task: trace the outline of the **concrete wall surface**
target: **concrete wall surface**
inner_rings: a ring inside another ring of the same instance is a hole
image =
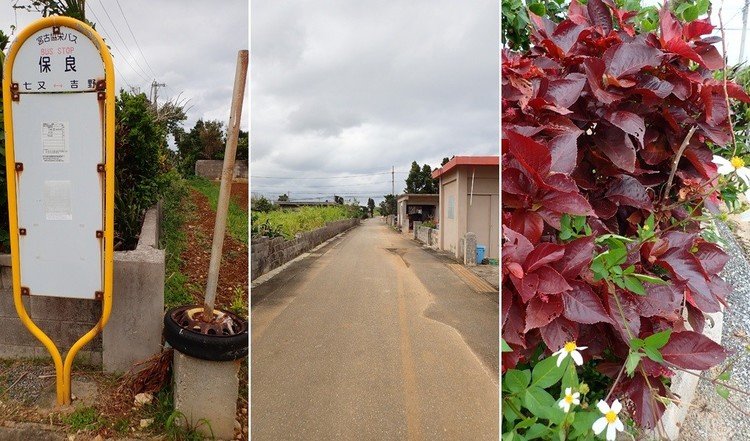
[[[426,227],[420,225],[415,228],[416,232],[416,239],[432,248],[439,249],[439,230]]]
[[[112,314],[104,330],[82,349],[75,359],[92,364],[102,364],[105,370],[120,372],[127,370],[131,365],[160,351],[163,310],[164,264],[164,252],[155,248],[158,229],[156,210],[152,209],[147,213],[137,250],[114,253],[114,285]],[[37,296],[23,297],[24,304],[31,318],[55,343],[61,351],[67,351],[70,346],[97,323],[101,315],[101,301]],[[0,255],[0,317],[4,324],[3,338],[0,342],[0,358],[33,357],[48,357],[48,351],[20,322],[13,303],[11,265],[10,255]]]
[[[195,166],[195,175],[209,179],[217,180],[220,179],[223,167],[223,160],[197,160]],[[248,179],[248,160],[235,160],[233,179]]]
[[[278,267],[342,232],[359,224],[359,219],[346,219],[328,223],[322,228],[302,233],[298,233],[294,239],[287,240],[282,237],[272,238],[264,237],[251,239],[251,281]]]

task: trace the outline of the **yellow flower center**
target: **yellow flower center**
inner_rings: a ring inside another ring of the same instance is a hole
[[[645,231],[649,231],[650,229],[651,228],[647,225],[643,225],[642,230]]]
[[[608,423],[611,424],[615,422],[617,418],[617,414],[613,411],[610,411],[605,414],[605,417]]]
[[[565,401],[566,402],[570,404],[573,402],[573,396],[571,395],[566,395],[564,399]]]
[[[744,160],[739,157],[736,157],[736,156],[732,158],[730,162],[732,166],[736,169],[746,166]]]
[[[567,342],[564,346],[564,350],[567,352],[571,352],[575,350],[577,347],[576,343],[574,342]]]

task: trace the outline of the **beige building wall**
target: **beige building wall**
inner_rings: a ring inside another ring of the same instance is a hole
[[[477,234],[477,244],[485,246],[485,258],[499,258],[499,166],[467,166],[461,165],[440,176],[440,248],[454,254],[456,258],[463,258],[459,253],[459,241],[468,231]]]

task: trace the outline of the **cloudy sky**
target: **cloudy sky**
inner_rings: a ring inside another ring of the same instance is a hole
[[[86,5],[87,19],[95,23],[97,29],[110,46],[116,68],[117,89],[135,87],[149,95],[151,81],[167,84],[158,91],[159,102],[181,95],[191,106],[185,126],[190,129],[199,118],[228,121],[237,54],[240,49],[248,49],[249,25],[248,0],[223,0],[219,2],[200,0],[87,0]],[[0,29],[9,35],[13,25],[19,30],[40,17],[40,13],[14,9],[13,5],[29,5],[29,0],[0,1]],[[242,128],[247,130],[249,120],[247,99],[244,107]]]
[[[347,0],[313,1],[254,1],[251,16],[251,63],[252,110],[251,125],[252,193],[275,197],[290,191],[292,199],[332,199],[333,194],[355,197],[362,203],[391,193],[391,168],[396,169],[396,193],[402,192],[411,161],[438,167],[442,158],[457,155],[498,155],[498,4],[496,0],[470,0],[458,2],[450,0],[352,1]]]

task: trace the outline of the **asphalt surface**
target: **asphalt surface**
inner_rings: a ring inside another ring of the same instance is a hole
[[[251,291],[251,435],[254,440],[498,440],[498,294],[478,293],[446,266],[445,260],[385,226],[380,219],[370,219]]]

